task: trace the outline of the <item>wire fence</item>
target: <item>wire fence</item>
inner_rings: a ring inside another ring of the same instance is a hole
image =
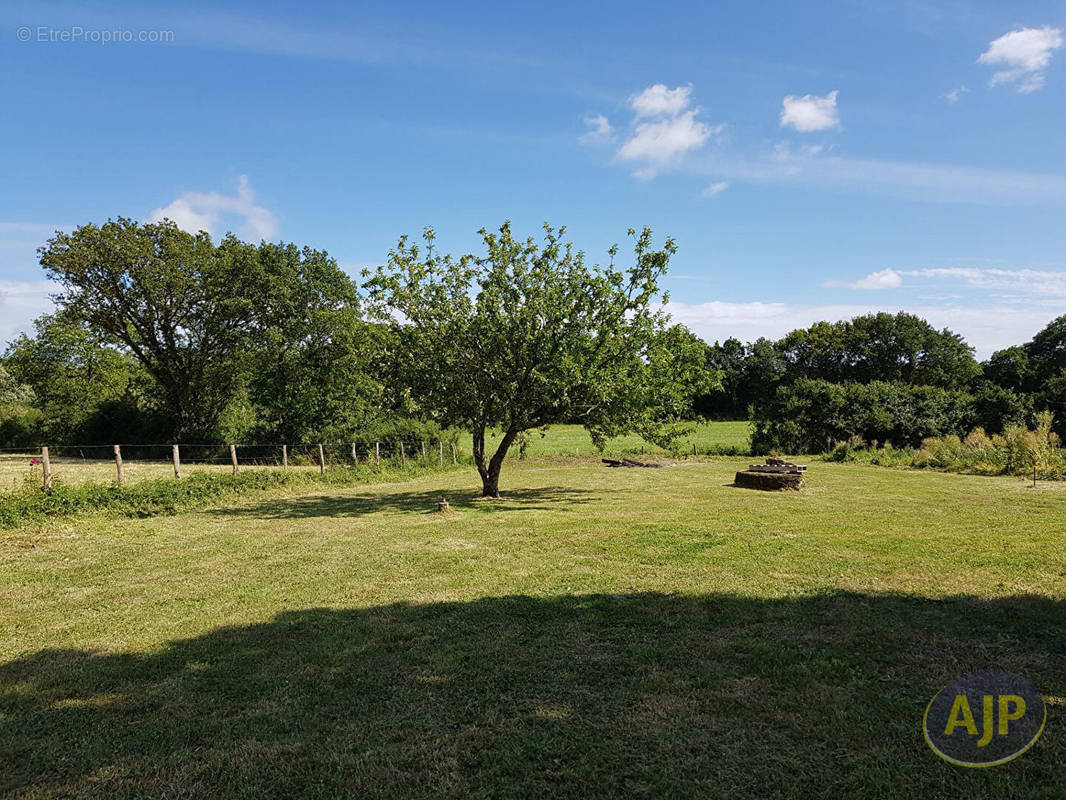
[[[179,477],[192,471],[237,472],[247,469],[298,469],[323,471],[337,467],[366,467],[379,468],[412,465],[434,465],[458,464],[462,455],[455,441],[406,439],[385,441],[359,440],[346,442],[285,444],[281,443],[225,444],[205,443],[158,444],[68,445],[0,449],[0,490],[18,489],[31,483],[49,490],[55,478],[70,484],[113,481],[123,484],[148,478]]]

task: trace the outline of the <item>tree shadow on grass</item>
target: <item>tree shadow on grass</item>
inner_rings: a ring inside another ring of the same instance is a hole
[[[359,516],[381,511],[420,512],[434,512],[441,499],[446,499],[454,510],[479,510],[493,513],[511,511],[550,510],[562,505],[586,504],[602,492],[595,493],[576,488],[555,486],[507,491],[502,499],[483,499],[473,491],[436,490],[375,492],[366,494],[320,495],[276,499],[254,504],[214,509],[210,513],[220,516],[282,519]]]
[[[521,797],[958,798],[1059,798],[1066,776],[1064,603],[1037,597],[935,599],[847,593],[767,600],[724,595],[686,597],[651,594],[497,598],[417,606],[400,604],[361,610],[314,609],[284,612],[267,623],[221,629],[147,653],[97,654],[74,650],[45,650],[0,666],[0,795],[95,797]],[[931,696],[963,673],[992,666],[1029,677],[1046,696],[1058,697],[1043,738],[1031,751],[1007,765],[983,771],[953,767],[936,758],[921,739],[922,710]]]

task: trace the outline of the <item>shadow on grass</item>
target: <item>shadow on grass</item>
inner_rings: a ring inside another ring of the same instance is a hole
[[[1063,603],[1033,596],[984,601],[961,597],[938,600],[890,595],[835,594],[766,601],[722,594],[691,597],[636,594],[485,599],[472,602],[284,612],[268,623],[221,629],[144,654],[101,654],[49,649],[0,666],[0,794],[9,796],[294,797],[533,797],[986,798],[1053,798],[1066,783],[1066,740],[1061,704],[1050,708],[1048,729],[1034,749],[1012,763],[986,771],[950,767],[927,750],[920,729],[924,705],[944,685],[962,673],[995,666],[1028,676],[1046,696],[1066,696]]]
[[[358,516],[380,511],[433,512],[441,499],[447,499],[453,509],[498,512],[521,510],[548,510],[560,504],[571,505],[587,503],[595,496],[602,496],[602,491],[595,493],[572,487],[541,487],[543,488],[508,490],[501,499],[483,499],[474,491],[433,490],[417,491],[386,491],[363,495],[318,495],[303,497],[277,499],[255,504],[215,509],[209,512],[218,516],[284,519],[291,518],[336,517]]]

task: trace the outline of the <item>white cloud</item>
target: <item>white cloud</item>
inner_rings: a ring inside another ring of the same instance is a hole
[[[618,155],[622,160],[647,162],[639,171],[641,177],[653,177],[660,168],[704,144],[708,138],[720,130],[720,126],[712,127],[696,119],[696,110],[689,110],[678,115],[651,122],[643,122],[636,125],[633,135],[619,148]]]
[[[727,189],[729,185],[727,181],[717,181],[706,186],[701,192],[701,197],[714,197],[719,195]]]
[[[688,153],[700,147],[712,136],[720,133],[724,126],[718,125],[712,126],[698,119],[699,109],[688,107],[692,87],[669,88],[659,83],[631,96],[630,105],[634,112],[632,133],[617,151],[617,157],[623,161],[637,162],[638,166],[633,175],[642,180],[652,179],[662,168],[675,163]]]
[[[55,310],[49,295],[58,288],[49,281],[20,281],[0,280],[0,346],[14,339],[21,333],[32,333],[32,321],[40,315]]]
[[[1002,84],[1017,83],[1019,93],[1031,93],[1044,85],[1046,70],[1050,63],[1053,52],[1064,45],[1062,29],[1045,26],[1041,28],[1021,28],[1010,32],[992,41],[986,51],[979,56],[978,62],[983,64],[1004,67],[992,76],[989,85],[994,86]]]
[[[1056,309],[1010,304],[990,306],[941,306],[919,305],[904,307],[874,304],[796,304],[769,302],[716,302],[700,304],[669,303],[666,309],[676,321],[684,324],[707,341],[723,340],[732,336],[744,341],[753,341],[760,337],[779,338],[792,330],[806,327],[819,320],[835,321],[880,311],[893,313],[903,310],[925,319],[938,328],[947,328],[962,335],[976,351],[978,358],[985,358],[996,350],[1027,341],[1057,315]]]
[[[605,116],[600,114],[585,117],[583,121],[588,129],[578,140],[583,144],[599,144],[611,141],[614,137],[614,130]]]
[[[800,132],[811,132],[824,130],[839,126],[839,115],[837,109],[838,90],[833,90],[823,97],[810,94],[800,97],[789,95],[783,99],[780,120],[781,127],[790,126]]]
[[[941,283],[960,284],[968,288],[984,291],[1002,301],[1039,303],[1066,297],[1066,271],[1023,268],[957,267],[933,267],[929,268],[899,270],[888,268],[870,274],[855,282],[827,281],[822,284],[827,287],[844,287],[863,290],[872,290],[902,287],[905,276],[909,285],[914,278]],[[949,297],[960,298],[956,294]]]
[[[1060,204],[1066,201],[1066,176],[1052,173],[1027,172],[951,164],[856,158],[783,146],[749,157],[711,153],[690,164],[694,171],[718,179],[777,184],[793,184],[838,191],[874,194],[927,202],[938,202],[1001,205]]]
[[[212,234],[220,233],[219,224],[227,219],[227,226],[238,219],[240,223],[235,232],[244,237],[255,240],[272,238],[277,231],[277,222],[274,213],[256,203],[255,192],[250,188],[247,175],[241,175],[236,195],[232,196],[215,193],[186,192],[166,207],[155,209],[150,216],[150,220],[156,222],[167,217],[184,230],[194,233],[204,230]]]
[[[663,84],[655,84],[630,97],[629,103],[637,118],[659,116],[675,116],[688,107],[692,86],[688,86],[669,89]]]
[[[902,286],[902,279],[899,273],[890,268],[874,272],[857,281],[846,284],[851,288],[859,290],[876,290],[896,288]]]
[[[1036,297],[1059,298],[1066,297],[1066,271],[964,267],[942,267],[900,271],[903,275],[935,280],[939,279],[960,282],[971,288],[992,291],[1003,292],[1015,297]]]
[[[945,93],[944,96],[948,101],[950,103],[957,103],[962,99],[962,95],[969,91],[964,84]]]

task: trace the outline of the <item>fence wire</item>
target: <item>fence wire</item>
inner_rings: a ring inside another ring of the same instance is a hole
[[[377,467],[425,464],[442,465],[457,463],[462,455],[455,441],[406,439],[388,441],[362,440],[328,443],[252,443],[248,444],[182,443],[177,446],[177,460],[174,445],[127,443],[117,445],[79,444],[0,449],[0,489],[13,489],[32,484],[42,487],[46,482],[45,467],[54,480],[109,481],[127,482],[146,477],[165,477],[198,469],[227,470],[250,468],[302,468]]]

